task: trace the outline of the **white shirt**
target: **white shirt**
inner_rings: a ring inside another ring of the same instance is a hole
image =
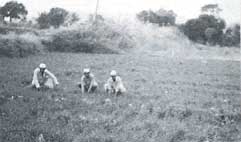
[[[86,86],[84,85],[89,85],[89,87],[92,83],[92,85],[96,82],[95,79],[94,75],[91,73],[90,74],[88,79],[84,74],[81,78],[81,85]]]
[[[43,75],[40,74],[40,68],[36,68],[34,71],[33,76],[32,85],[35,85],[38,89],[40,86],[40,79],[44,81],[46,81],[44,80],[49,78],[49,77],[53,79],[54,84],[58,85],[59,83],[57,79],[54,74],[49,71],[46,69],[44,71]]]
[[[121,78],[118,76],[116,76],[116,80],[114,81],[111,76],[107,81],[107,84],[112,88],[116,88],[114,89],[118,88],[123,87],[123,83]]]

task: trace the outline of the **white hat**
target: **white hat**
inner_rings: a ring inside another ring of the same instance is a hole
[[[44,69],[46,68],[46,64],[42,63],[39,65],[39,68]]]
[[[110,76],[116,76],[117,74],[118,73],[114,70],[113,70],[110,72]]]
[[[90,73],[90,69],[89,68],[85,68],[83,72],[86,73]]]

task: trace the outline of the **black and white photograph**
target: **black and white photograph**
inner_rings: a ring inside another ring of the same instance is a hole
[[[241,142],[241,86],[240,81],[241,75],[240,36],[241,0],[0,0],[0,142]]]

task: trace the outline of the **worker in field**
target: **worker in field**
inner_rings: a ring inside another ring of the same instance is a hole
[[[114,70],[112,70],[110,74],[110,78],[108,79],[106,84],[104,86],[105,91],[108,93],[118,95],[122,94],[126,92],[126,89],[123,84],[121,77],[116,74],[118,73]]]
[[[88,92],[86,93],[91,93],[95,92],[96,88],[97,90],[98,84],[93,74],[91,73],[89,68],[85,68],[83,71],[83,76],[81,77],[81,81],[82,82],[78,83],[78,85],[82,92],[83,93]]]
[[[46,64],[42,63],[34,70],[32,82],[32,87],[33,87],[39,90],[39,89],[43,87],[48,87],[46,88],[52,89],[56,86],[60,84],[59,83],[55,75],[49,71],[46,67]]]

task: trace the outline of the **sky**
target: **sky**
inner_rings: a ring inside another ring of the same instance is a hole
[[[177,23],[182,23],[189,19],[197,17],[200,13],[200,9],[203,5],[208,4],[218,4],[223,11],[220,13],[221,17],[225,19],[228,24],[239,23],[241,19],[241,0],[99,0],[99,7],[98,12],[105,16],[117,18],[124,17],[133,16],[137,13],[143,10],[157,10],[161,8],[168,10],[172,10],[178,15],[177,19]],[[40,13],[44,11],[48,11],[53,7],[60,7],[72,12],[76,12],[83,15],[92,14],[95,12],[96,2],[98,0],[14,0],[23,3],[26,7],[28,9],[29,13],[28,17],[37,17]],[[3,6],[8,0],[0,0],[0,6]]]

